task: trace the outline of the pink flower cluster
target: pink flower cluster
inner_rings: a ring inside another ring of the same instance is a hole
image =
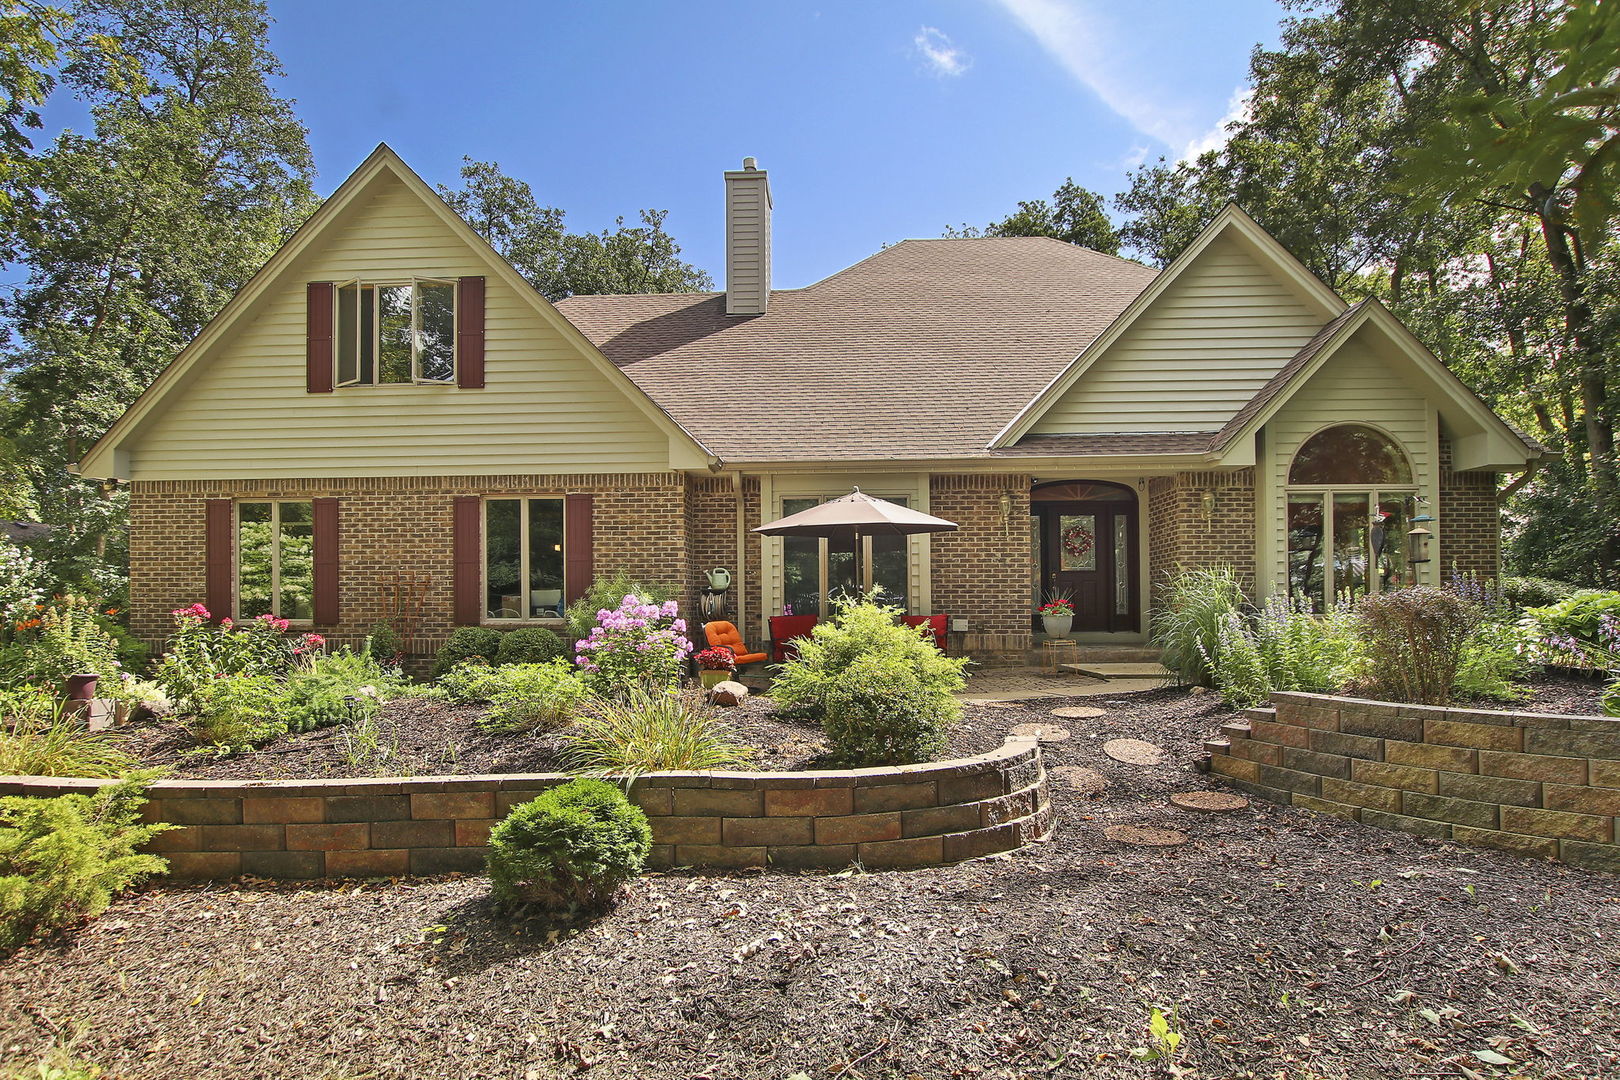
[[[325,642],[323,635],[311,632],[303,635],[298,644],[293,646],[292,651],[294,655],[301,655],[319,650],[324,646]]]
[[[601,609],[597,613],[597,623],[589,637],[576,642],[576,663],[588,672],[600,673],[605,665],[655,668],[665,666],[675,667],[691,653],[692,644],[685,636],[686,622],[677,616],[679,606],[672,600],[662,604],[646,603],[633,594],[626,594],[616,610]]]
[[[178,618],[193,618],[207,621],[212,616],[208,608],[200,602],[186,607],[171,611],[172,616]]]

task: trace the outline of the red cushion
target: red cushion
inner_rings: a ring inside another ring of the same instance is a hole
[[[797,648],[791,643],[798,639],[808,637],[819,620],[817,615],[772,616],[768,620],[775,662],[784,663],[791,657],[796,656]]]
[[[942,653],[947,652],[948,615],[941,614],[922,616],[902,616],[901,620],[904,624],[920,628],[925,627],[931,632],[936,646]]]

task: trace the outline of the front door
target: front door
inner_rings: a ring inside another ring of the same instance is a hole
[[[1042,561],[1044,589],[1070,594],[1075,604],[1074,631],[1117,632],[1138,630],[1135,503],[1111,502],[1039,503],[1042,516]]]

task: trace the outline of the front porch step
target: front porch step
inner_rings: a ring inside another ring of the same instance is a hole
[[[1081,662],[1059,664],[1059,670],[1109,681],[1119,679],[1169,679],[1173,677],[1172,673],[1160,663],[1126,662]]]
[[[1067,655],[1075,662],[1085,664],[1107,664],[1111,663],[1146,664],[1158,663],[1161,658],[1161,650],[1145,645],[1127,645],[1079,643]],[[1032,665],[1040,665],[1045,654],[1044,647],[1039,638],[1036,646],[1028,651],[1028,662]]]

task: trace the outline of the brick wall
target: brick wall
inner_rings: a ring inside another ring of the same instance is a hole
[[[1029,519],[1031,478],[1027,475],[934,475],[930,481],[930,514],[958,523],[959,530],[931,536],[932,610],[968,618],[970,628],[962,643],[963,651],[984,662],[1021,656],[1032,642],[1031,601],[1035,575],[1030,560]],[[1001,501],[1004,494],[1011,495],[1011,514],[1002,515]]]
[[[143,481],[132,484],[130,518],[132,631],[144,638],[160,641],[170,631],[169,611],[204,598],[204,501],[211,498],[304,499],[331,495],[340,498],[340,621],[328,635],[338,643],[356,642],[388,611],[388,595],[401,569],[427,583],[419,634],[412,651],[431,652],[454,626],[451,585],[453,496],[460,494],[594,494],[594,564],[599,573],[622,568],[646,580],[680,584],[688,603],[695,594],[686,524],[686,477],[672,473],[547,476],[339,478],[316,480],[192,481]]]
[[[1156,477],[1149,481],[1146,510],[1149,530],[1149,561],[1154,600],[1156,606],[1169,576],[1181,569],[1207,568],[1224,565],[1234,567],[1244,591],[1253,596],[1256,582],[1256,509],[1253,467],[1236,470],[1184,472],[1168,477]],[[1209,490],[1215,493],[1214,509],[1206,516],[1203,499]]]
[[[1249,710],[1247,722],[1223,725],[1223,738],[1210,740],[1212,770],[1237,786],[1265,798],[1381,827],[1620,872],[1620,845],[1616,844],[1620,812],[1620,719],[1429,707],[1316,695],[1274,693],[1272,709]]]
[[[1010,737],[1002,748],[973,758],[904,767],[804,773],[666,773],[643,776],[631,787],[631,798],[647,812],[653,831],[652,865],[769,866],[784,868],[893,868],[942,864],[1016,849],[1050,833],[1053,815],[1038,744],[1032,737]],[[283,782],[161,781],[151,786],[143,818],[184,826],[155,838],[150,849],[166,856],[175,878],[227,880],[243,874],[274,878],[359,877],[482,871],[491,827],[514,807],[569,779],[566,775],[531,775]],[[48,796],[93,790],[107,781],[9,777],[0,781],[0,795]]]
[[[1500,574],[1501,521],[1497,492],[1497,475],[1491,472],[1452,470],[1452,445],[1443,436],[1440,443],[1440,504],[1437,515],[1438,550],[1443,578],[1455,573],[1474,574],[1495,580]]]

